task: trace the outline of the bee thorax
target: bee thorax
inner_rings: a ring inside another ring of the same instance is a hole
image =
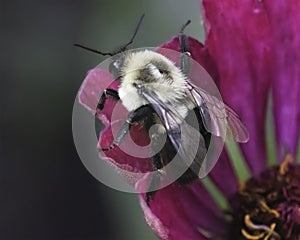
[[[125,106],[128,111],[132,111],[135,110],[140,107],[147,104],[148,102],[144,99],[142,95],[138,94],[137,90],[135,87],[128,85],[121,85],[118,92],[123,105]]]

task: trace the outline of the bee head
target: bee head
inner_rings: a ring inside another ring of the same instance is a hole
[[[148,50],[141,50],[132,52],[126,54],[119,70],[120,78],[121,83],[118,92],[124,106],[130,111],[148,103],[144,96],[144,92],[156,94],[157,98],[162,102],[173,102],[179,101],[184,98],[186,82],[184,74],[181,71],[174,63],[164,56],[156,52]]]
[[[121,73],[123,81],[126,82],[148,84],[153,84],[151,83],[159,84],[172,83],[173,79],[173,67],[174,69],[173,63],[168,60],[162,55],[152,51],[146,50],[141,51],[132,52],[125,57],[123,61],[123,65],[121,69]]]
[[[185,96],[186,80],[184,75],[178,67],[176,67],[174,63],[164,56],[156,52],[148,50],[140,50],[126,54],[120,70],[121,76],[120,78],[121,82],[118,92],[124,106],[129,110],[133,110],[148,103],[144,94],[149,93],[155,94],[160,101],[165,103],[182,101]]]

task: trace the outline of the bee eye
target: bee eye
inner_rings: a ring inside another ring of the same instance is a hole
[[[161,74],[164,74],[165,72],[166,71],[162,69],[158,69]]]

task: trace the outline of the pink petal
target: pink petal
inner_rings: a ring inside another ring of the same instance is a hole
[[[225,197],[229,197],[230,196],[237,191],[239,185],[237,179],[236,175],[232,167],[231,162],[227,153],[224,149],[217,163],[212,170],[209,175],[211,179],[214,183],[225,196]]]
[[[288,152],[293,154],[295,156],[296,154],[300,132],[300,48],[300,33],[299,29],[300,15],[300,2],[296,0],[283,1],[266,0],[268,1],[264,1],[265,10],[268,14],[271,31],[271,36],[273,40],[273,56],[271,65],[272,67],[273,91],[273,105],[275,121],[278,152],[279,156],[279,160],[283,160],[283,155]]]
[[[96,113],[97,105],[102,94],[105,89],[110,88],[116,90],[118,89],[118,82],[113,80],[108,70],[96,68],[89,71],[78,93],[79,101],[81,104],[94,114]],[[97,112],[97,116],[101,119],[104,124],[108,124],[110,120],[114,108],[117,101],[110,97],[108,97],[104,108],[101,112]]]
[[[141,205],[144,211],[146,219],[148,223],[158,235],[162,239],[175,240],[187,240],[191,239],[196,240],[207,239],[206,233],[211,235],[213,239],[217,239],[219,237],[224,237],[226,234],[227,225],[224,219],[224,215],[221,211],[215,204],[208,192],[204,188],[199,179],[190,184],[182,186],[174,183],[156,192],[152,199],[149,207],[145,202],[144,196],[140,196]]]
[[[235,110],[240,115],[247,126],[250,134],[250,142],[241,145],[241,149],[252,172],[257,175],[266,165],[265,126],[265,117],[268,92],[272,76],[272,60],[270,27],[268,17],[268,13],[264,7],[264,1],[260,1],[246,0],[242,2],[237,0],[220,1],[218,0],[203,0],[205,15],[207,35],[206,45],[211,55],[215,59],[220,75],[220,91],[225,102]]]
[[[148,148],[142,150],[142,148],[135,147],[134,150],[137,156],[130,155],[126,153],[126,149],[130,148],[132,147],[127,145],[130,144],[129,139],[132,139],[133,143],[138,143],[139,146],[147,146],[149,143],[149,138],[144,129],[140,126],[133,126],[131,130],[130,135],[127,135],[120,145],[120,146],[106,152],[102,152],[101,155],[102,159],[104,157],[108,158],[116,165],[120,168],[135,173],[152,171],[153,168],[151,162],[150,158],[136,157],[138,156],[149,155],[150,149]],[[114,139],[112,132],[112,128],[117,130],[121,128],[122,121],[114,123],[106,128],[106,129],[102,131],[99,139],[98,148],[105,148],[111,145]],[[139,153],[138,151],[144,151]],[[124,151],[120,149],[124,149]]]

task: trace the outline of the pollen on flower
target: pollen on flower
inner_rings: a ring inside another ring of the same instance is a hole
[[[293,163],[294,161],[294,160],[291,154],[287,154],[284,160],[280,165],[279,169],[279,173],[282,175],[285,175],[288,171],[289,165]]]
[[[239,191],[243,191],[244,190],[246,186],[246,182],[244,181],[239,181],[239,189],[238,187]]]
[[[244,228],[242,229],[241,230],[242,235],[247,239],[261,239],[266,240],[270,239],[271,236],[272,238],[273,239],[280,239],[280,238],[279,234],[275,232],[276,223],[273,223],[269,226],[271,227],[264,225],[259,225],[255,224],[251,221],[250,216],[249,214],[246,214],[244,220],[244,222],[247,227],[250,231],[253,231],[253,233],[248,233]]]
[[[233,239],[242,239],[275,240],[280,239],[299,240],[300,238],[300,178],[299,174],[300,169],[299,165],[294,164],[294,159],[292,155],[288,154],[284,159],[281,165],[269,169],[243,183],[239,190],[230,200],[232,208],[232,227],[230,231],[230,236],[233,236]]]
[[[260,203],[262,211],[273,214],[276,218],[279,218],[280,217],[280,213],[276,210],[275,209],[271,209],[264,201],[261,201]]]

